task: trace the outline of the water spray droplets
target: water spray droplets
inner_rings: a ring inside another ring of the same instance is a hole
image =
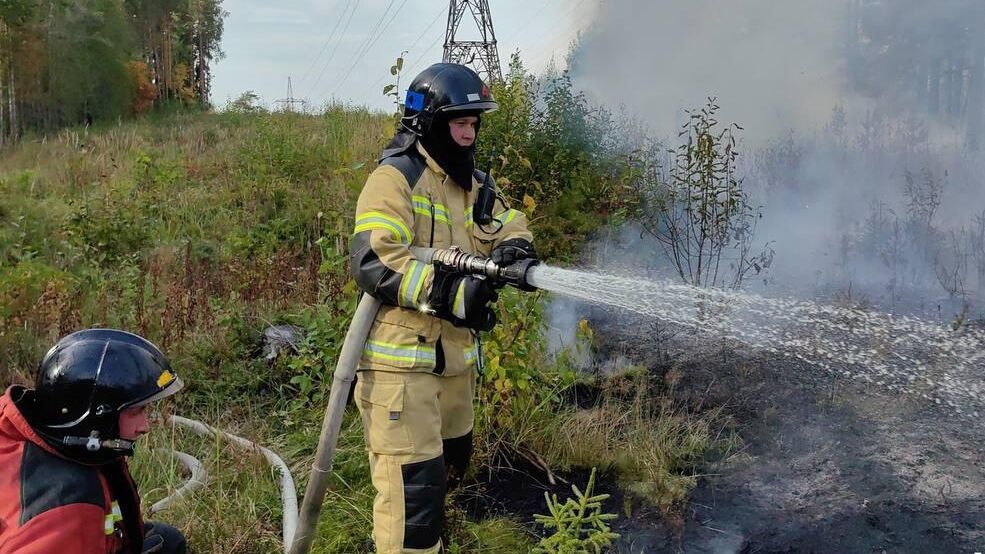
[[[822,369],[832,375],[880,387],[891,392],[922,398],[960,414],[976,413],[985,407],[985,333],[967,327],[957,331],[915,317],[894,315],[782,298],[769,298],[741,292],[701,289],[664,280],[639,280],[619,276],[538,266],[527,277],[539,288],[594,303],[609,305],[739,342],[767,352],[790,356]]]

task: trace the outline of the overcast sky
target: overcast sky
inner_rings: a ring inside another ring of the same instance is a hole
[[[290,0],[278,2],[267,0],[224,0],[223,7],[228,13],[222,46],[226,57],[214,64],[213,102],[221,107],[247,90],[255,91],[269,107],[277,100],[286,96],[288,76],[292,78],[294,97],[307,99],[315,107],[331,100],[387,109],[391,101],[382,95],[383,86],[393,82],[388,70],[402,50],[407,50],[401,88],[430,63],[440,62],[449,0]],[[554,55],[561,62],[571,40],[591,22],[598,0],[490,0],[490,7],[504,70],[512,52],[518,48],[529,67],[536,70],[545,67]],[[475,25],[467,15],[461,26],[460,39],[475,39]],[[378,24],[385,32],[373,33]],[[367,37],[380,34],[375,41]]]

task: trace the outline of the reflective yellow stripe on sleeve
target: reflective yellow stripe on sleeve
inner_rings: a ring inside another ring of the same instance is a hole
[[[104,531],[105,535],[112,535],[115,531],[116,523],[123,520],[121,509],[117,501],[113,501],[111,505],[111,512],[106,515],[104,521]]]
[[[359,215],[356,219],[354,232],[357,233],[368,230],[373,230],[378,229],[391,231],[395,239],[399,240],[403,244],[410,244],[413,237],[412,233],[403,222],[396,218],[379,212],[374,212],[370,211]]]
[[[466,315],[465,311],[464,294],[465,282],[463,279],[459,285],[459,286],[454,299],[452,312],[457,318],[464,319]]]
[[[407,273],[402,277],[398,300],[401,306],[415,309],[419,307],[419,297],[424,284],[426,275],[434,269],[429,265],[412,259]]]
[[[509,223],[518,216],[521,212],[517,210],[512,209],[508,209],[494,217],[495,219],[501,222],[502,225],[505,225]]]

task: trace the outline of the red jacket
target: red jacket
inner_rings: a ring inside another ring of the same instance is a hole
[[[27,422],[14,400],[33,393],[20,387],[10,387],[0,400],[0,554],[117,554],[127,552],[140,553],[143,540],[139,498],[125,459],[98,466],[86,465],[70,460],[59,454],[39,437]]]

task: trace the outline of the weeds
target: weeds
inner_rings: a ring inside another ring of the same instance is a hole
[[[387,115],[331,107],[322,115],[243,113],[179,115],[124,124],[85,136],[67,131],[40,143],[27,140],[0,159],[0,345],[4,383],[29,382],[34,365],[58,337],[84,326],[111,326],[134,330],[162,346],[188,387],[175,400],[174,410],[268,445],[290,463],[301,491],[308,476],[334,366],[358,294],[348,275],[346,247],[355,199],[393,122]],[[575,444],[575,427],[605,414],[579,411],[565,404],[565,391],[581,378],[564,359],[549,363],[544,353],[541,295],[502,294],[500,326],[483,338],[486,363],[479,389],[475,467],[488,467],[498,455],[521,453],[549,467],[627,467],[637,481],[667,482],[657,470],[618,465],[601,445]],[[275,478],[265,463],[223,444],[159,425],[142,444],[133,464],[148,506],[179,486],[185,478],[165,448],[183,450],[202,460],[210,474],[208,487],[158,517],[184,529],[196,551],[237,554],[280,550],[280,502]],[[500,184],[538,215],[546,251],[566,255],[579,236],[602,221],[589,208],[604,195],[610,208],[616,197],[591,187],[603,180],[610,193],[620,181],[619,170],[588,151],[592,141],[569,141],[552,147],[552,158],[540,157],[551,130],[571,130],[587,104],[565,113],[570,87],[560,82],[546,111],[491,136],[509,142]],[[348,413],[337,450],[332,488],[322,512],[316,553],[369,552],[373,494],[358,415]],[[449,524],[448,552],[527,552],[533,547],[526,522],[499,518],[475,522],[462,517]],[[305,331],[297,352],[269,363],[262,359],[262,329],[275,324],[294,324]],[[592,436],[611,443],[620,456],[634,455],[632,441],[656,439],[632,428],[655,422],[656,413],[639,423],[603,430]],[[667,474],[695,467],[697,454],[671,455]],[[534,97],[516,88],[517,113],[524,112],[523,102]],[[563,220],[567,228],[557,236],[547,230]],[[668,438],[653,448],[680,448]],[[552,445],[554,434],[570,446]],[[615,403],[601,409],[621,410]]]

